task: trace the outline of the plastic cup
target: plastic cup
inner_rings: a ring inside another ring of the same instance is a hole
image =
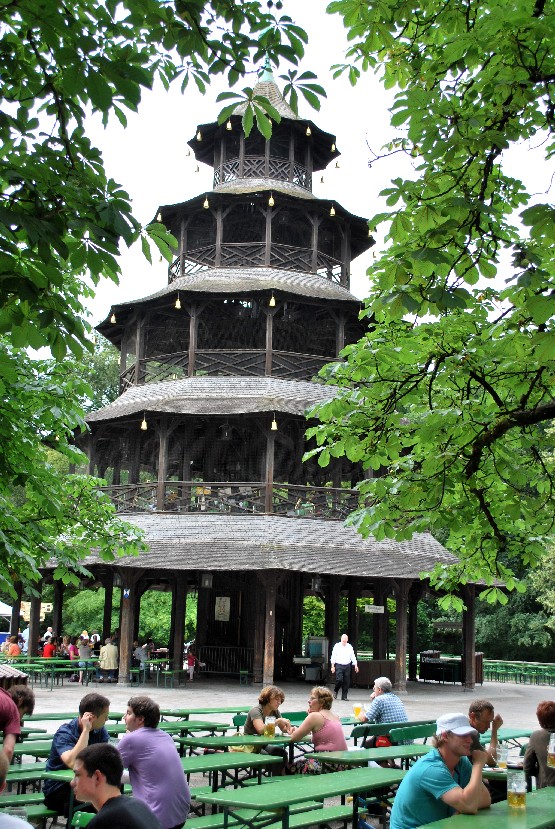
[[[497,756],[497,764],[499,768],[505,769],[507,768],[508,754],[509,749],[506,747],[498,747],[496,752]]]

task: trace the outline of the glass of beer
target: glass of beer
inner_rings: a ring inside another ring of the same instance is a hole
[[[354,704],[353,705],[353,709],[354,717],[357,718],[360,716],[362,709],[362,705],[357,703],[356,703]]]
[[[497,764],[499,768],[503,769],[507,769],[508,752],[508,748],[502,746],[497,748],[496,754],[497,756]]]
[[[526,805],[526,795],[527,787],[524,772],[520,771],[508,771],[507,788],[507,799],[509,808],[514,809],[523,809]]]
[[[547,754],[547,766],[551,768],[555,768],[555,733],[552,733],[550,736]]]
[[[264,737],[275,738],[275,717],[271,716],[265,718],[263,735]]]

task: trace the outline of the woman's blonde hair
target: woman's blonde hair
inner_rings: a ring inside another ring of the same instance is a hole
[[[312,689],[311,694],[317,698],[319,703],[321,707],[325,709],[330,710],[332,706],[333,699],[331,691],[327,688],[322,686],[317,686]]]

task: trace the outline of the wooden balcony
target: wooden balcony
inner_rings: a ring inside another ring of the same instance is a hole
[[[349,513],[358,507],[360,495],[357,490],[326,487],[313,487],[276,483],[267,485],[259,482],[214,482],[155,481],[146,483],[114,485],[99,488],[110,497],[118,513],[125,514],[151,512],[237,514],[247,515],[268,514],[307,519],[345,520]]]

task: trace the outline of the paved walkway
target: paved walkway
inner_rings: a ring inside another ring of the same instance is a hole
[[[238,681],[202,678],[194,683],[172,689],[158,688],[154,685],[134,686],[119,684],[91,684],[87,687],[76,684],[67,683],[50,691],[36,687],[36,712],[76,710],[82,696],[89,692],[97,691],[109,697],[113,711],[125,711],[129,697],[136,694],[149,694],[164,708],[193,707],[215,707],[236,704],[251,706],[256,703],[261,686],[240,686]],[[555,698],[554,687],[490,682],[476,688],[474,692],[464,691],[461,686],[435,683],[407,683],[407,691],[402,697],[410,719],[436,717],[448,712],[466,712],[470,701],[476,698],[486,698],[492,702],[507,726],[538,727],[535,713],[538,701]],[[286,682],[282,684],[286,698],[282,710],[302,710],[307,707],[309,693],[312,683]],[[333,709],[339,716],[345,716],[352,712],[352,703],[368,701],[370,690],[351,688],[348,702],[335,701]],[[231,718],[226,715],[214,716],[215,721],[229,722]],[[52,731],[52,723],[48,723],[48,730]]]

